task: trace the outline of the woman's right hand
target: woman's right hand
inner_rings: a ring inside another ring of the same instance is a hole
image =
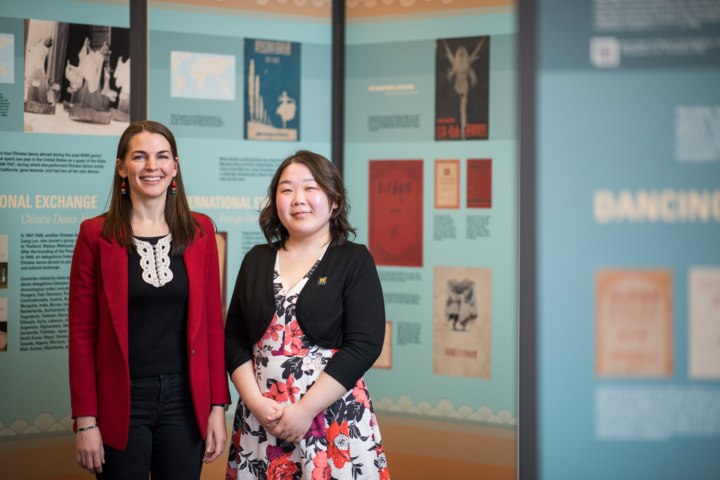
[[[283,407],[277,402],[269,398],[261,396],[262,397],[257,398],[250,409],[260,424],[269,432],[273,431],[282,417],[282,411]],[[280,410],[278,416],[272,421],[268,419],[269,416],[279,410]]]
[[[102,465],[105,463],[103,443],[99,427],[95,427],[87,430],[77,432],[76,441],[76,457],[78,464],[81,468],[89,470],[90,473],[97,474],[102,472]],[[76,418],[78,428],[83,428],[92,425],[96,423],[96,418],[85,416]]]

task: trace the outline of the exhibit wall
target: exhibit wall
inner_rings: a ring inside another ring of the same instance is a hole
[[[537,345],[538,479],[718,478],[720,439],[720,200],[720,56],[716,41],[720,28],[718,2],[662,2],[628,2],[540,0],[537,5],[535,129],[537,177]]]
[[[62,1],[5,2],[0,15],[0,172],[0,249],[3,334],[0,355],[0,442],[19,436],[60,435],[72,431],[67,362],[68,332],[67,312],[70,263],[80,223],[103,212],[113,177],[118,137],[129,124],[120,108],[121,80],[106,76],[109,64],[114,69],[129,57],[128,9],[116,6]],[[79,100],[81,94],[89,99],[85,104]]]
[[[130,100],[129,9],[123,2],[46,0],[34,2],[4,1],[0,16],[0,380],[0,454],[4,478],[38,478],[81,473],[74,459],[68,372],[68,286],[71,257],[81,221],[104,212],[113,179],[118,138],[129,123],[128,108]],[[269,8],[262,11],[216,8],[196,2],[151,2],[149,13],[149,118],[167,125],[176,136],[181,169],[191,209],[209,215],[217,226],[224,311],[243,257],[252,246],[265,241],[257,225],[258,210],[279,162],[302,148],[330,156],[331,31],[328,5],[308,8]],[[42,456],[54,461],[32,462],[42,446]]]
[[[366,376],[388,455],[390,471],[414,472],[414,478],[440,478],[453,472],[471,478],[515,478],[517,419],[517,163],[515,48],[515,7],[507,2],[424,3],[349,2],[347,11],[344,174],[352,208],[350,220],[358,230],[357,242],[366,244],[376,261],[384,293],[387,322],[384,354]]]

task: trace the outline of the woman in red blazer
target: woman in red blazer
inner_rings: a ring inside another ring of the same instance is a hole
[[[120,139],[109,212],[82,223],[72,260],[69,311],[70,334],[69,365],[72,411],[77,425],[77,462],[99,478],[122,479],[148,478],[199,479],[203,461],[211,462],[223,452],[226,439],[225,406],[231,403],[224,360],[224,334],[220,303],[219,264],[213,224],[208,217],[190,212],[184,191],[174,137],[168,129],[157,122],[145,121],[131,124]]]

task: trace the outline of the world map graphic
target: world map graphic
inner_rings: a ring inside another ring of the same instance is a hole
[[[235,56],[214,54],[171,51],[171,97],[231,101],[235,101],[235,71],[236,61]]]

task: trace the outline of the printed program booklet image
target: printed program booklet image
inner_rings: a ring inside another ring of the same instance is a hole
[[[469,140],[473,139],[488,140],[489,96],[489,68],[490,36],[461,38],[441,39],[436,40],[436,91],[435,114],[435,140]]]
[[[601,269],[596,272],[596,372],[599,377],[670,377],[673,372],[673,339],[672,272],[668,270],[620,269],[621,270]]]
[[[444,267],[435,266],[434,270],[433,291],[433,374],[489,379],[492,375],[491,361],[492,337],[492,270],[488,268]]]
[[[423,160],[370,160],[369,165],[369,208],[368,247],[378,265],[422,267],[423,263]]]
[[[244,59],[246,83],[245,94],[245,140],[265,140],[296,141],[300,140],[300,43],[271,41],[255,39],[245,39]]]

